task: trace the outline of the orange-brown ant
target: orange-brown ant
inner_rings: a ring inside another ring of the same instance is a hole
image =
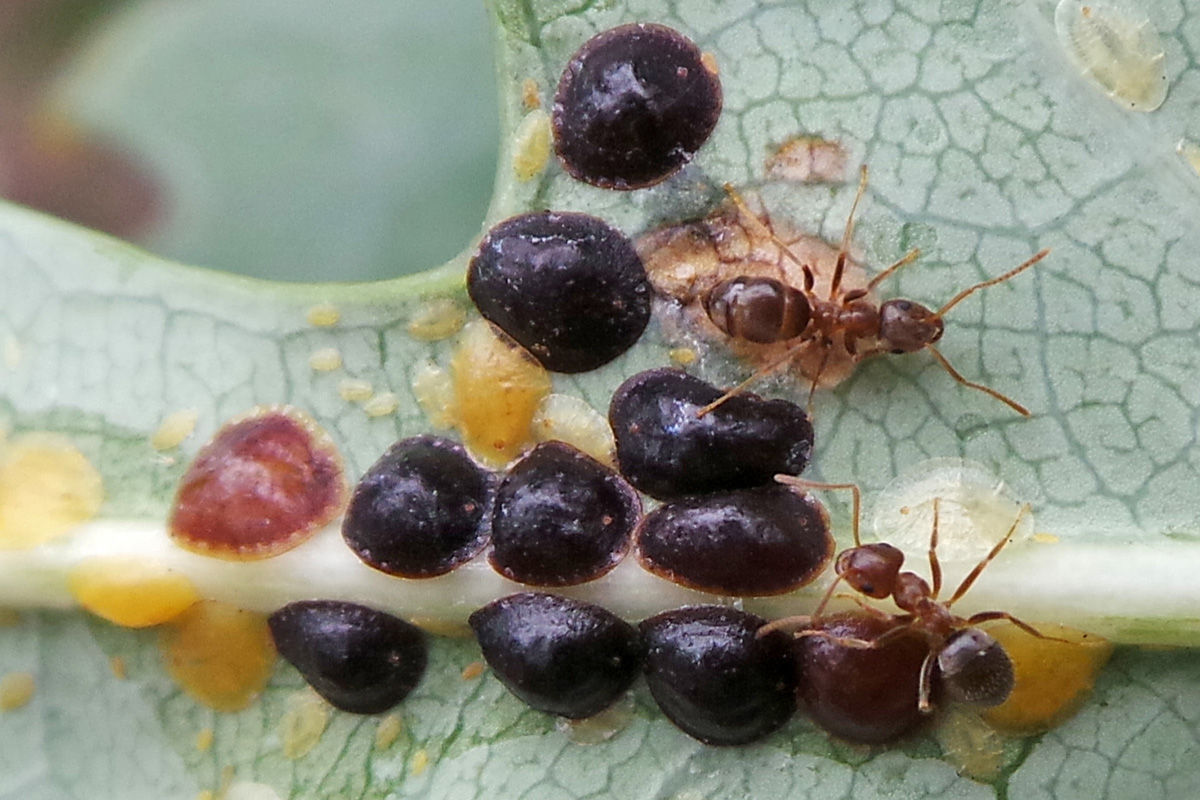
[[[916,573],[901,570],[905,556],[900,549],[885,543],[861,544],[858,527],[860,496],[858,488],[851,484],[822,484],[780,474],[775,480],[798,489],[823,488],[850,488],[854,494],[853,527],[855,545],[839,554],[835,562],[836,577],[812,614],[776,620],[760,629],[759,636],[779,629],[795,630],[795,637],[824,637],[834,644],[855,649],[879,649],[906,635],[919,634],[930,647],[919,672],[918,707],[923,714],[932,710],[934,667],[938,670],[943,688],[952,699],[982,706],[999,705],[1009,696],[1014,686],[1013,664],[1001,644],[976,625],[991,620],[1006,620],[1033,636],[1054,641],[1066,641],[1048,637],[1005,611],[984,611],[965,618],[954,614],[950,608],[966,594],[987,566],[1011,540],[1030,506],[1023,505],[1007,533],[961,582],[949,600],[941,600],[942,574],[937,552],[939,525],[939,498],[933,500],[933,525],[928,553],[932,586]],[[852,598],[868,613],[895,625],[873,640],[832,636],[819,628],[823,612],[839,584],[844,581],[861,594],[878,600],[890,597],[903,614],[891,615],[856,598]]]
[[[1044,249],[1020,265],[999,276],[964,289],[936,311],[907,299],[892,299],[879,304],[866,297],[881,282],[920,255],[916,248],[871,279],[864,288],[841,290],[857,207],[867,187],[868,169],[863,164],[858,189],[846,223],[827,298],[816,296],[813,269],[799,260],[773,230],[754,214],[730,184],[725,187],[741,219],[770,241],[803,271],[803,287],[796,287],[769,277],[738,276],[715,285],[703,296],[703,306],[708,317],[723,332],[733,338],[761,344],[796,341],[786,353],[698,412],[703,416],[765,374],[793,359],[801,349],[814,345],[823,348],[810,385],[809,403],[833,348],[839,342],[852,362],[883,353],[901,354],[927,350],[956,381],[994,397],[1026,417],[1031,414],[1024,406],[994,389],[964,378],[934,345],[943,337],[945,314],[975,292],[1009,280],[1043,259],[1050,251]]]

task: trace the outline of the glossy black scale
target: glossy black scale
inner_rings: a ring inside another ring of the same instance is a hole
[[[296,668],[315,691],[337,708],[353,713],[372,714],[388,710],[405,698],[418,684],[426,668],[427,650],[424,634],[414,626],[389,614],[352,603],[328,600],[311,600],[292,603],[273,613],[268,621],[275,644],[280,654]]]
[[[656,369],[637,374],[625,382],[613,395],[608,416],[616,439],[618,461],[622,474],[637,488],[658,499],[671,499],[689,495],[772,484],[775,474],[799,475],[808,465],[813,445],[813,429],[807,413],[799,405],[783,400],[766,400],[749,392],[736,395],[701,417],[698,411],[722,396],[722,390],[678,369]]]
[[[552,115],[555,149],[565,169],[576,179],[604,188],[627,190],[653,185],[672,175],[693,157],[711,134],[721,113],[722,95],[719,79],[703,62],[701,53],[694,43],[675,30],[661,25],[634,23],[608,30],[587,41],[568,63],[557,89]]]
[[[646,516],[635,533],[635,548],[640,563],[647,569],[673,582],[715,594],[738,596],[773,595],[791,591],[814,580],[831,560],[834,546],[825,510],[813,499],[777,485],[687,498],[666,503]]]
[[[554,595],[523,592],[497,600],[474,612],[469,619],[487,662],[504,685],[519,698],[537,710],[573,719],[587,718],[610,706],[629,688],[640,670],[642,651],[641,638],[635,628],[598,606]]]
[[[597,578],[615,566],[628,550],[631,534],[641,511],[639,496],[620,476],[574,448],[559,442],[548,442],[539,445],[512,467],[498,489],[493,511],[491,563],[498,572],[515,581],[534,586],[566,586]]]
[[[487,544],[492,477],[473,462],[460,444],[432,436],[420,436],[396,442],[367,472],[356,486],[348,506],[341,531],[349,547],[368,565],[390,574],[411,578],[426,578],[445,574],[474,556]]]
[[[783,726],[795,711],[796,672],[791,653],[791,637],[778,631],[758,638],[757,631],[766,621],[752,614],[721,606],[693,606],[661,613],[640,623],[646,649],[646,676],[652,695],[666,716],[685,733],[711,745],[739,745],[759,740]]]
[[[482,315],[531,352],[549,370],[572,374],[592,370],[620,356],[639,339],[650,318],[651,289],[641,260],[627,237],[600,219],[585,214],[544,212],[520,215],[501,222],[487,234],[469,265],[468,292]]]

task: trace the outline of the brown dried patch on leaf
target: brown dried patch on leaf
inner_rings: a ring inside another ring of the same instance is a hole
[[[759,209],[759,204],[753,196],[742,197],[756,213],[757,221],[744,219],[731,203],[724,204],[704,219],[659,229],[642,236],[635,245],[644,263],[650,281],[659,297],[668,301],[668,308],[658,308],[667,334],[699,346],[718,344],[729,349],[756,369],[775,362],[800,343],[797,339],[765,345],[731,338],[714,325],[704,310],[704,298],[721,282],[742,276],[771,278],[795,287],[804,287],[803,265],[809,266],[815,279],[813,295],[827,299],[839,248]],[[824,353],[818,343],[811,342],[799,347],[791,363],[793,371],[809,380],[820,370],[819,387],[834,387],[851,375],[856,361],[836,338],[823,369],[819,369]],[[862,266],[848,259],[841,286],[843,292],[865,287],[869,279]],[[787,244],[788,256],[769,234],[773,232],[775,238]]]
[[[848,154],[842,143],[811,136],[797,136],[782,143],[765,161],[765,173],[767,178],[802,183],[840,183],[846,180]]]

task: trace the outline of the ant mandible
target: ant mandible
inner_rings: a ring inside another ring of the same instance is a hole
[[[703,296],[705,313],[720,330],[733,338],[761,344],[797,341],[786,353],[698,412],[702,417],[764,375],[794,358],[801,348],[815,344],[823,349],[811,381],[809,403],[834,345],[839,342],[853,362],[884,353],[901,354],[927,350],[956,381],[994,397],[1026,417],[1031,414],[1024,406],[994,389],[964,378],[934,345],[944,335],[944,315],[974,292],[1009,280],[1043,259],[1050,251],[1045,248],[1020,265],[995,278],[974,285],[962,291],[936,311],[906,299],[890,299],[879,305],[866,297],[881,282],[921,254],[916,248],[875,276],[864,288],[841,291],[857,206],[867,188],[868,168],[862,165],[858,189],[846,223],[827,298],[815,296],[815,279],[810,265],[802,263],[779,237],[753,213],[729,183],[725,187],[740,217],[773,242],[785,257],[797,264],[803,272],[802,289],[772,278],[740,276],[720,282]]]
[[[916,573],[901,570],[905,556],[901,550],[887,543],[861,544],[858,527],[860,496],[858,488],[851,484],[821,484],[781,474],[775,480],[798,489],[821,488],[848,488],[854,492],[853,529],[855,545],[839,554],[835,562],[836,577],[811,615],[779,619],[759,629],[760,636],[779,629],[795,630],[795,637],[822,636],[841,646],[858,649],[878,649],[914,631],[926,640],[930,649],[921,667],[918,689],[918,708],[923,714],[932,711],[933,671],[936,665],[944,687],[953,699],[981,706],[1000,705],[1014,688],[1013,664],[998,640],[976,626],[987,621],[1004,619],[1036,637],[1053,641],[1066,641],[1047,636],[1005,611],[984,611],[965,618],[954,614],[950,608],[966,594],[987,566],[1011,540],[1030,506],[1023,505],[1004,537],[973,567],[948,600],[939,600],[943,577],[937,554],[939,523],[939,497],[933,500],[933,525],[928,553],[932,586]],[[810,627],[819,621],[837,586],[843,581],[865,596],[880,600],[890,597],[903,614],[893,616],[853,598],[868,613],[888,619],[897,625],[873,640],[837,637]]]

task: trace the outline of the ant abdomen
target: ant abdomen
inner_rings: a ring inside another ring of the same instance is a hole
[[[959,702],[987,707],[999,705],[1009,697],[1015,685],[1014,671],[1011,659],[1000,643],[989,634],[978,628],[967,628],[955,632],[946,641],[937,657],[937,664],[944,690],[948,697]]]
[[[803,292],[774,279],[763,277],[740,276],[722,282],[709,291],[704,299],[704,307],[708,316],[718,328],[731,337],[756,343],[767,344],[784,341],[798,337],[808,326],[811,316],[811,305]]]

